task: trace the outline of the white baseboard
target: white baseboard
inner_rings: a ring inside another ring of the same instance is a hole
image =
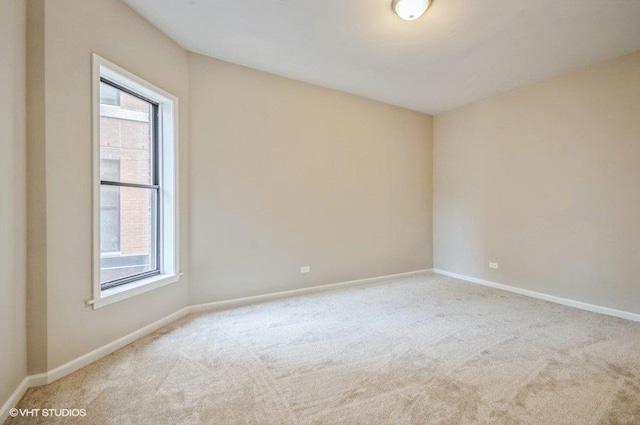
[[[424,269],[415,271],[343,282],[268,294],[209,303],[190,306],[184,308],[157,321],[60,366],[47,372],[26,377],[2,407],[0,411],[0,424],[7,419],[10,409],[16,406],[28,388],[49,384],[84,367],[117,350],[189,314],[194,313],[238,307],[261,302],[292,296],[308,294],[335,289],[372,283],[404,277],[423,274],[434,269]]]
[[[45,385],[74,372],[127,345],[188,314],[188,306],[161,319],[131,333],[94,350],[56,368],[44,373],[29,376],[29,387]]]
[[[490,287],[510,292],[529,297],[551,302],[592,312],[612,316],[637,322],[640,322],[640,314],[633,313],[601,306],[586,303],[578,301],[550,295],[512,286],[489,281],[467,276],[454,273],[438,269],[433,269],[434,273],[443,275],[457,279]]]
[[[189,312],[194,313],[238,307],[256,303],[293,296],[305,295],[329,290],[368,284],[388,280],[422,274],[434,270],[432,269],[423,269],[415,271],[375,277],[355,280],[298,289],[242,298],[195,305],[189,306]]]
[[[9,415],[10,409],[14,408],[20,400],[24,395],[27,390],[30,386],[29,377],[25,377],[23,380],[9,398],[3,405],[0,409],[0,424],[3,424],[7,419]]]

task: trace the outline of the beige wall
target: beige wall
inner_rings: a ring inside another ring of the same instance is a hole
[[[439,269],[558,296],[640,314],[640,52],[523,88],[437,116],[434,125],[434,264]],[[488,269],[489,261],[499,263],[499,270]]]
[[[0,366],[0,406],[6,401],[26,376],[26,263],[26,181],[25,86],[26,43],[25,0],[0,0],[0,104]]]
[[[118,0],[29,2],[29,262],[29,373],[48,371],[187,305],[188,264],[200,272],[198,282],[190,286],[193,304],[431,267],[431,117],[190,54],[190,73],[186,53]],[[91,297],[91,77],[90,58],[93,51],[174,94],[180,98],[181,170],[181,263],[186,274],[179,283],[94,311],[83,303]],[[197,150],[189,155],[188,127],[196,133]],[[193,244],[188,245],[189,217],[196,221]],[[311,265],[312,274],[299,275],[301,265]],[[198,249],[199,257],[189,262],[189,248]],[[187,111],[192,108],[198,112],[190,122]],[[195,100],[189,103],[190,79]],[[189,177],[195,193],[189,197]]]
[[[195,304],[422,269],[431,267],[431,149],[432,117],[418,113],[275,76],[202,56],[190,54],[191,114],[191,162],[190,185],[191,259],[190,302]],[[300,274],[300,266],[311,266],[311,274]]]
[[[37,255],[43,256],[46,272],[38,284],[43,288],[29,301],[46,303],[45,327],[34,327],[34,343],[30,373],[50,370],[187,306],[187,274],[178,283],[96,310],[86,306],[84,302],[92,297],[92,255],[91,92],[91,56],[94,52],[175,95],[184,107],[180,109],[181,199],[181,264],[188,264],[187,221],[188,189],[188,65],[185,51],[118,0],[57,0],[44,2],[44,18],[41,24],[34,18],[30,24],[43,25],[44,57],[39,69],[29,70],[29,84],[41,84],[45,111],[30,122],[30,143],[44,145],[40,152],[29,152],[29,160],[38,165],[33,175],[44,172],[46,176],[46,187],[40,196],[30,196],[30,209],[42,211],[46,221],[41,238],[35,237]],[[29,316],[42,315],[42,309],[29,309]],[[38,101],[38,92],[32,96]]]
[[[27,285],[27,345],[28,369],[30,373],[47,371],[47,257],[46,230],[47,226],[46,213],[46,172],[44,79],[45,46],[44,41],[44,0],[29,0],[27,4],[27,156]]]

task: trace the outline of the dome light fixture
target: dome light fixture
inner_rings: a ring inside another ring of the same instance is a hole
[[[409,21],[414,20],[422,16],[429,7],[431,3],[431,0],[393,0],[392,7],[394,11],[401,19]]]

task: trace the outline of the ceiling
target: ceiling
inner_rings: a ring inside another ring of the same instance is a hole
[[[436,114],[516,87],[640,49],[640,0],[436,0],[423,17],[414,21],[402,21],[392,12],[390,0],[124,0],[131,7],[188,50],[253,68],[431,114]]]

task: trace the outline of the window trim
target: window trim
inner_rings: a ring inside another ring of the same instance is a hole
[[[173,95],[140,78],[94,53],[92,57],[92,160],[93,172],[92,184],[93,202],[92,214],[93,232],[93,250],[92,263],[93,273],[92,292],[93,298],[86,302],[95,309],[129,298],[178,281],[181,274],[179,266],[178,186],[178,99]],[[100,84],[102,77],[118,86],[158,105],[157,124],[157,168],[154,172],[158,174],[156,181],[162,189],[158,191],[158,244],[159,250],[158,267],[159,273],[103,290],[100,280],[100,139]]]

